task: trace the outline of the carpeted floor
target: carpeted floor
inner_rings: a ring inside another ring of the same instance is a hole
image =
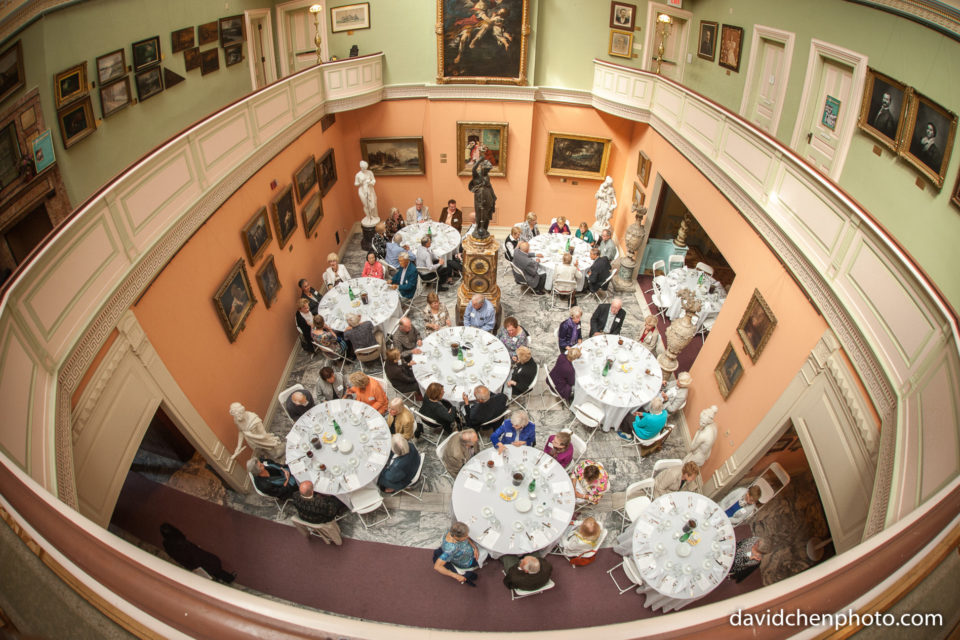
[[[677,357],[678,367],[677,372],[689,371],[700,352],[704,342],[700,336],[695,336],[688,345]],[[643,294],[644,299],[648,308],[652,310],[657,308],[653,305],[649,292],[647,293],[652,287],[652,275],[641,274],[638,278],[639,289]],[[658,329],[662,340],[666,340],[666,330],[669,324],[661,315],[658,319]]]

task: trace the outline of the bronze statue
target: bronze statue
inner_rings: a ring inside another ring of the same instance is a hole
[[[476,226],[472,234],[473,237],[482,240],[489,237],[488,227],[495,208],[496,196],[490,182],[489,175],[492,165],[488,160],[484,159],[474,164],[472,171],[472,178],[468,186],[469,190],[474,194],[474,199]]]

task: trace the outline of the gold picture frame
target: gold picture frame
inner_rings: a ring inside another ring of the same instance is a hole
[[[912,165],[938,189],[942,188],[954,141],[957,124],[957,115],[941,106],[920,93],[913,92],[910,97],[907,116],[904,125],[898,152],[901,157]]]
[[[272,241],[273,233],[267,215],[266,207],[261,206],[241,230],[242,242],[251,266],[253,266],[265,252]]]
[[[638,158],[637,177],[641,184],[646,188],[648,185],[650,177],[652,165],[651,159],[641,150],[639,153]]]
[[[895,153],[899,147],[912,92],[912,88],[869,67],[865,81],[864,93],[858,120],[858,127],[867,134],[876,139]]]
[[[493,168],[488,175],[492,177],[505,177],[507,169],[507,149],[508,123],[502,122],[463,122],[457,121],[457,167],[458,175],[465,176],[471,175],[475,162],[484,158],[490,161]]]
[[[293,185],[291,184],[282,189],[278,195],[271,201],[271,212],[276,231],[276,235],[281,250],[284,249],[288,241],[292,238],[293,234],[297,227],[297,222],[293,191]]]
[[[308,200],[301,210],[302,224],[306,237],[310,238],[313,233],[323,219],[322,194],[318,191]]]
[[[526,74],[530,28],[529,23],[529,0],[502,0],[490,9],[490,19],[478,21],[472,3],[466,3],[461,0],[437,0],[437,83],[502,84],[523,85],[527,83]]]
[[[235,342],[239,334],[245,326],[245,322],[256,302],[243,259],[238,259],[234,264],[213,297],[215,308],[230,342]]]
[[[550,176],[572,177],[601,180],[605,178],[612,143],[611,139],[567,133],[549,132],[548,137],[545,164],[545,173]]]
[[[608,44],[608,55],[625,58],[632,58],[633,43],[634,33],[615,29],[611,29]]]
[[[730,394],[742,377],[744,372],[743,367],[735,350],[734,350],[732,342],[729,341],[715,369],[715,376],[721,395],[724,399],[728,398]]]
[[[256,279],[267,310],[269,309],[277,298],[282,285],[278,274],[273,255],[269,255],[256,273]]]
[[[68,148],[95,132],[97,126],[92,107],[92,103],[89,94],[87,96],[57,111],[57,118],[64,148]]]
[[[777,319],[759,291],[755,289],[737,328],[737,333],[742,341],[745,352],[755,364],[768,342],[777,324]]]
[[[425,175],[425,161],[423,137],[386,137],[382,138],[364,138],[360,139],[361,158],[368,163],[370,169],[374,174],[387,176],[392,175]]]
[[[89,93],[89,87],[87,79],[87,63],[85,61],[67,69],[57,73],[54,78],[55,98],[56,107],[59,108],[84,96]]]

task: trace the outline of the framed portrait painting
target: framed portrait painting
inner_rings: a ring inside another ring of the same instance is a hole
[[[106,118],[120,111],[132,103],[132,94],[129,76],[125,76],[123,78],[101,86],[99,90],[102,117]]]
[[[738,72],[741,60],[743,33],[743,28],[724,24],[722,26],[720,42],[720,51],[718,64],[733,71]]]
[[[88,94],[88,87],[86,67],[86,61],[70,68],[55,74],[54,84],[55,92],[55,100],[57,108],[69,103],[80,97]]]
[[[294,184],[296,188],[297,201],[303,203],[309,193],[317,183],[317,175],[315,158],[311,155],[305,163],[298,168],[294,176]]]
[[[184,28],[171,32],[171,49],[172,53],[176,53],[194,47],[195,41],[195,31],[193,26]]]
[[[284,249],[287,242],[289,241],[297,227],[297,223],[292,185],[288,185],[275,197],[271,203],[271,211],[277,234],[277,238],[281,249]]]
[[[301,211],[303,228],[308,239],[319,224],[323,217],[322,201],[320,193],[315,193],[308,201]]]
[[[242,242],[251,266],[253,266],[265,252],[272,239],[272,231],[268,220],[266,207],[261,207],[243,227],[241,231]]]
[[[234,263],[227,276],[214,295],[213,299],[216,310],[230,341],[234,342],[244,326],[245,321],[256,302],[243,260],[239,259]]]
[[[638,160],[637,177],[644,187],[647,187],[649,182],[652,165],[651,159],[641,150],[639,153]]]
[[[545,171],[546,175],[604,180],[611,147],[611,139],[551,132],[548,135]]]
[[[527,84],[526,72],[529,25],[529,0],[502,0],[498,3],[486,2],[465,2],[461,0],[437,0],[438,14],[437,19],[438,83],[459,83]]]
[[[137,89],[138,99],[141,102],[162,92],[164,88],[162,79],[161,66],[158,65],[144,71],[136,73],[135,77]]]
[[[371,25],[369,3],[367,2],[330,8],[331,20],[331,31],[334,33],[345,31],[350,31],[364,29],[369,29]]]
[[[93,113],[91,101],[89,95],[61,109],[57,113],[59,126],[64,147],[68,148],[90,135],[96,130],[96,121]]]
[[[458,175],[465,176],[471,175],[474,165],[482,159],[489,160],[493,168],[488,175],[495,177],[502,177],[506,175],[508,123],[484,122],[457,122],[457,136],[458,146],[457,165]]]
[[[628,32],[616,30],[611,30],[608,46],[608,55],[626,58],[632,58],[633,38],[633,32]]]
[[[124,48],[96,57],[97,78],[98,84],[102,86],[126,75],[127,69]]]
[[[367,162],[371,171],[376,175],[425,175],[425,168],[424,145],[422,137],[394,137],[392,138],[364,138],[360,139],[361,158]]]
[[[635,182],[633,186],[633,195],[631,209],[636,212],[645,204],[645,194],[638,182]]]
[[[740,380],[743,374],[743,369],[732,343],[728,343],[715,369],[715,375],[721,395],[725,400],[729,396],[733,389]]]
[[[245,37],[244,16],[242,14],[219,19],[219,35],[221,47],[227,47],[231,45],[241,43],[245,41]]]
[[[155,36],[150,38],[139,41],[132,44],[133,60],[133,71],[139,71],[159,63],[161,54],[159,36]]]
[[[759,292],[756,288],[736,330],[744,346],[744,350],[751,359],[755,363],[769,340],[777,324],[777,319]]]
[[[318,179],[320,187],[320,196],[323,197],[329,192],[337,180],[337,173],[335,159],[334,149],[332,148],[325,152],[317,162],[317,167]]]
[[[890,77],[868,68],[865,81],[864,93],[858,120],[858,128],[878,140],[885,146],[894,151],[898,149],[912,89]]]
[[[698,57],[712,62],[715,56],[718,26],[718,22],[706,21],[700,21],[700,29],[698,45]]]
[[[636,5],[615,1],[611,3],[611,10],[609,28],[629,31],[633,31],[635,27]]]
[[[23,58],[21,40],[17,41],[0,53],[0,103],[9,96],[25,85],[25,76],[23,64]]]
[[[282,287],[275,263],[273,255],[269,255],[256,273],[256,279],[266,307],[269,309],[277,298],[279,291]]]
[[[899,152],[902,157],[916,168],[939,189],[943,184],[954,140],[957,123],[957,115],[920,94],[915,92],[911,95],[908,113],[904,127]]]

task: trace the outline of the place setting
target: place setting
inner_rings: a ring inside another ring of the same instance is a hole
[[[345,331],[348,327],[346,319],[348,315],[359,314],[362,321],[370,321],[378,328],[399,311],[399,296],[396,290],[390,288],[388,283],[378,278],[360,277],[339,283],[325,294],[318,305],[318,313],[334,331]]]
[[[420,348],[423,353],[414,355],[412,368],[419,385],[424,390],[433,382],[440,382],[444,387],[444,398],[451,402],[462,404],[462,396],[465,392],[471,399],[476,386],[483,385],[494,391],[499,391],[508,379],[511,363],[506,347],[491,334],[475,328],[458,326],[442,328],[426,337]]]

